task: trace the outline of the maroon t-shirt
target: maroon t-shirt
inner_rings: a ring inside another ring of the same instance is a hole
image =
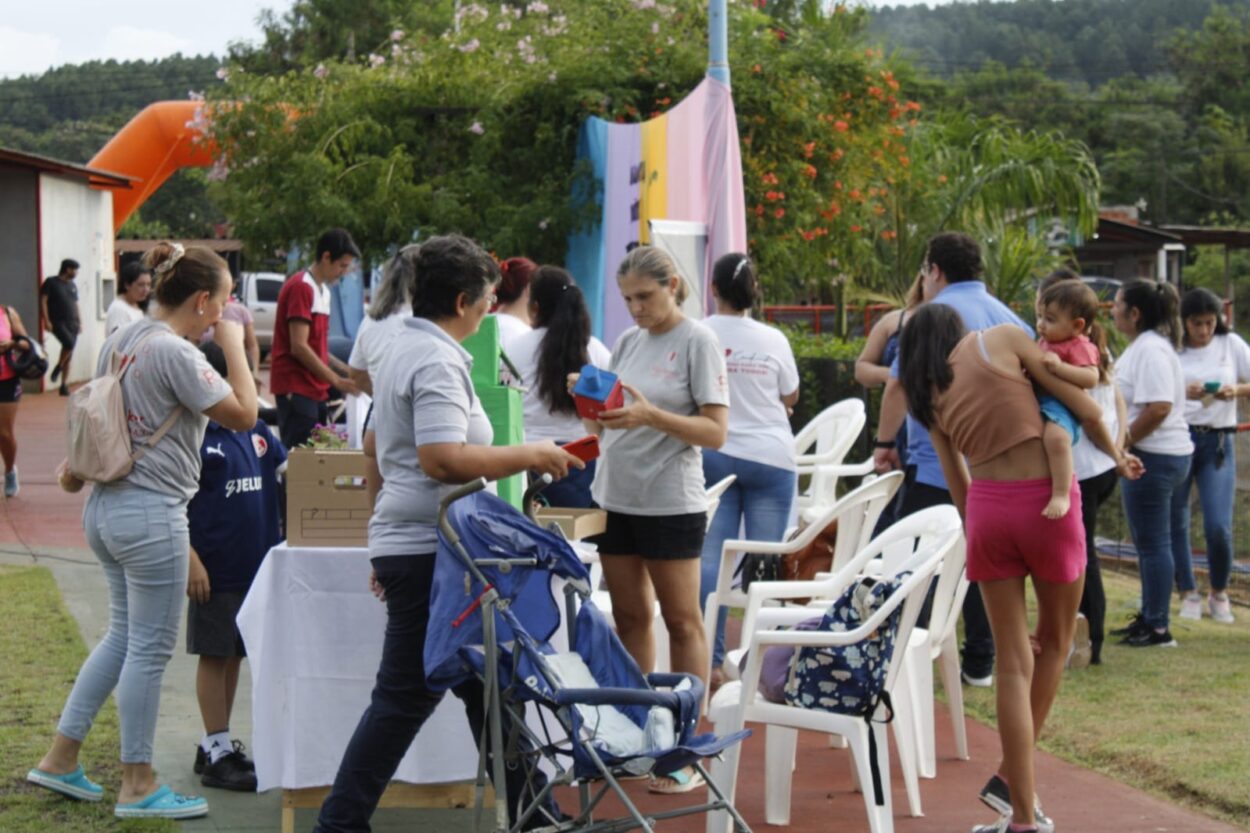
[[[271,370],[270,389],[273,394],[298,394],[317,401],[327,401],[329,385],[311,373],[291,353],[289,321],[300,320],[310,323],[308,343],[316,355],[328,365],[328,349],[329,309],[328,290],[318,286],[307,271],[300,271],[286,280],[278,297],[271,351]]]

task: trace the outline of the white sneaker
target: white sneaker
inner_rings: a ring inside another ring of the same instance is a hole
[[[1226,624],[1230,624],[1234,623],[1235,619],[1231,611],[1231,605],[1227,593],[1223,593],[1221,598],[1214,594],[1210,594],[1207,599],[1208,609],[1212,619],[1216,622]]]
[[[1202,613],[1202,598],[1197,592],[1190,592],[1182,601],[1179,613],[1179,618],[1190,620],[1200,620]]]

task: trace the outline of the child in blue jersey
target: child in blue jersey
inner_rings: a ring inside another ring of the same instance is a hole
[[[229,721],[245,649],[234,620],[266,553],[282,539],[280,519],[281,492],[278,477],[285,467],[287,451],[262,420],[249,431],[232,431],[210,420],[201,447],[201,470],[199,490],[189,504],[190,560],[188,582],[187,652],[199,656],[196,690],[206,734],[197,749],[194,770],[205,786],[240,791],[256,791],[255,765],[243,754],[242,745],[230,738]],[[214,368],[225,367],[222,349],[211,342],[200,347]]]

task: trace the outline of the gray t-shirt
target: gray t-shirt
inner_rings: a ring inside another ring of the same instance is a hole
[[[603,430],[602,453],[591,490],[595,500],[605,509],[628,514],[650,516],[685,514],[706,511],[707,505],[700,449],[661,431],[643,427],[626,430]],[[621,335],[613,349],[610,369],[625,382],[638,389],[652,404],[664,410],[684,416],[696,415],[702,405],[729,405],[726,364],[717,336],[706,326],[686,318],[675,327],[657,336],[635,326]]]
[[[116,351],[129,356],[138,345],[138,352],[121,383],[132,443],[136,447],[154,434],[176,408],[180,410],[179,416],[166,435],[141,458],[124,480],[128,484],[188,500],[197,493],[201,464],[200,448],[208,420],[201,412],[222,402],[232,391],[227,382],[210,366],[200,350],[161,321],[144,319],[125,327],[106,339],[99,356],[96,376],[109,372],[111,355]],[[151,334],[142,345],[138,343]]]
[[[370,556],[416,555],[433,553],[437,547],[438,502],[456,486],[436,481],[421,470],[417,450],[421,445],[445,443],[491,444],[494,432],[469,379],[473,357],[435,324],[423,318],[405,318],[401,329],[385,352],[374,379],[374,425],[378,460],[383,482],[369,526]]]

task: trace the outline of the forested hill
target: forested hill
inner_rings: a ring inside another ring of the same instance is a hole
[[[981,0],[931,7],[926,5],[883,7],[874,12],[869,37],[902,52],[920,67],[940,77],[976,69],[990,59],[1012,68],[1027,63],[1044,70],[1052,79],[1097,85],[1125,75],[1147,76],[1168,70],[1167,46],[1177,29],[1198,30],[1217,4],[1236,11],[1250,10],[1249,0],[1014,0]]]
[[[40,153],[75,162],[86,162],[133,115],[153,101],[187,98],[189,91],[201,91],[215,82],[220,60],[212,56],[184,57],[180,55],[153,61],[97,61],[58,67],[38,76],[26,76],[0,81],[0,146]]]

